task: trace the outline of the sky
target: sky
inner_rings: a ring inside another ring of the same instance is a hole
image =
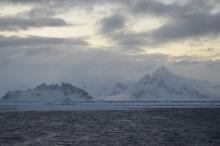
[[[8,90],[33,87],[43,82],[50,83],[59,83],[63,81],[69,82],[81,87],[88,88],[99,88],[113,84],[117,82],[124,82],[137,80],[144,75],[151,72],[162,65],[174,72],[192,78],[202,80],[206,80],[216,84],[220,84],[220,16],[220,0],[102,0],[0,0],[0,94],[4,93]]]

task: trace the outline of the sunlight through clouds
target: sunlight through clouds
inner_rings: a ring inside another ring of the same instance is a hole
[[[106,76],[101,79],[107,84],[121,78],[134,80],[144,73],[153,70],[156,66],[165,65],[176,71],[180,70],[180,66],[186,70],[192,70],[193,73],[189,73],[187,76],[200,78],[220,82],[218,75],[220,68],[218,69],[220,58],[220,4],[218,0],[186,0],[182,1],[176,0],[61,0],[32,0],[28,1],[24,0],[0,0],[0,61],[1,71],[0,82],[4,82],[5,86],[9,86],[14,82],[19,83],[12,74],[5,73],[21,69],[18,78],[25,80],[25,76],[33,74],[34,75],[24,82],[28,84],[34,84],[31,78],[41,78],[35,73],[39,69],[42,75],[45,70],[51,73],[51,82],[64,79],[81,79],[86,78],[86,72],[83,76],[80,71],[89,72],[89,78],[97,80],[104,71]],[[212,70],[212,77],[204,77],[200,70]],[[55,66],[56,69],[47,70],[47,66]],[[124,70],[128,70],[132,75],[126,74]],[[53,75],[54,71],[63,73],[57,73]],[[113,69],[116,73],[110,73]],[[208,63],[213,64],[208,67]],[[186,75],[188,73],[181,70]]]

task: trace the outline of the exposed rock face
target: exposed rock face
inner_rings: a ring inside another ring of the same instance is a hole
[[[9,91],[1,98],[6,100],[25,101],[44,101],[63,98],[68,98],[72,100],[91,100],[92,98],[86,91],[70,84],[71,83],[64,83],[64,82],[60,85],[57,84],[53,85],[47,85],[44,83],[40,85],[33,89],[31,89],[20,91]]]

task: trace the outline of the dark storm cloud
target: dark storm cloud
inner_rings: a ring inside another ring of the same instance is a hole
[[[181,8],[176,4],[165,4],[158,1],[152,0],[136,0],[133,4],[132,6],[131,4],[131,11],[138,14],[153,15],[151,14],[156,15],[168,15],[175,14],[176,11],[177,13],[177,9],[179,9],[178,12]]]
[[[0,0],[0,2],[4,3],[17,4],[28,5],[32,5],[37,6],[35,5],[42,6],[42,7],[46,5],[48,7],[56,7],[62,9],[62,7],[68,8],[72,8],[80,6],[81,7],[85,7],[83,8],[90,7],[96,5],[110,3],[115,2],[113,3],[117,3],[120,1],[116,0]]]
[[[116,45],[118,45],[124,48],[130,48],[135,49],[136,46],[144,45],[143,40],[143,34],[138,34],[130,33],[125,31],[126,19],[125,17],[119,14],[114,14],[112,15],[104,18],[99,22],[100,28],[100,32],[105,36],[110,38],[118,44]]]
[[[115,41],[119,44],[125,48],[131,48],[135,49],[139,48],[143,46],[150,46],[161,45],[167,43],[178,41],[182,41],[191,39],[195,39],[205,37],[214,37],[219,35],[220,31],[220,12],[214,13],[213,14],[213,10],[220,9],[216,6],[217,2],[213,0],[208,1],[202,0],[195,0],[189,1],[184,4],[177,3],[177,2],[166,4],[161,1],[145,0],[137,0],[132,2],[128,1],[127,2],[128,15],[138,16],[141,20],[145,16],[156,16],[162,18],[167,18],[168,21],[160,27],[150,31],[146,32],[142,32],[138,33],[132,32],[125,27],[126,19],[111,19],[111,17],[104,18],[101,22],[102,28],[102,32],[106,33],[108,31],[108,27],[104,27],[109,25],[109,31],[110,33],[106,36]],[[110,26],[114,26],[115,23],[120,25],[116,25],[116,28],[120,28],[120,32],[116,31],[112,31]]]
[[[104,35],[104,37],[111,39],[124,48],[130,47],[139,48],[143,46],[161,45],[165,43],[169,43],[175,41],[181,41],[198,38],[207,37],[211,37],[219,35],[220,31],[220,12],[213,13],[214,10],[218,10],[220,2],[217,0],[188,0],[181,4],[177,1],[170,3],[165,3],[161,0],[156,1],[154,0],[61,0],[6,0],[8,1],[0,0],[1,3],[24,4],[31,4],[34,8],[29,13],[30,16],[37,20],[37,15],[52,16],[59,12],[65,12],[76,7],[85,10],[89,7],[91,11],[96,6],[105,5],[105,4],[117,6],[117,11],[112,12],[110,15],[105,17],[101,20],[97,20],[100,24],[98,32]],[[145,20],[148,15],[168,20],[167,22],[160,27],[149,32],[144,31],[139,33],[133,32],[128,27],[126,22],[130,20],[130,16]],[[22,19],[21,21],[27,21],[23,23],[18,21],[16,27],[11,19],[8,26],[1,26],[4,21],[0,21],[0,25],[0,30],[15,29],[27,29],[31,27],[58,26],[64,26],[69,25],[63,20],[51,18],[52,20],[45,21],[45,24],[41,21],[34,23]],[[44,12],[40,10],[42,10],[47,10]]]
[[[78,38],[59,38],[47,37],[43,37],[29,36],[25,38],[17,37],[8,37],[0,36],[0,48],[10,48],[27,47],[31,47],[48,46],[64,45],[69,46],[67,45],[76,46],[84,46],[88,45],[87,42],[82,39]]]
[[[146,45],[158,45],[175,41],[191,39],[202,37],[219,35],[220,31],[220,13],[212,14],[212,12],[215,7],[216,2],[212,0],[208,1],[202,0],[194,0],[190,1],[183,5],[178,4],[176,3],[166,4],[159,2],[148,0],[145,1],[141,0],[135,3],[132,10],[136,13],[140,13],[148,15],[156,15],[160,17],[169,17],[169,21],[160,27],[144,35]]]
[[[151,32],[150,36],[152,40],[156,43],[161,43],[174,41],[179,40],[184,40],[197,37],[219,35],[220,31],[220,13],[216,14],[210,14],[198,13],[196,14],[191,14],[184,16],[175,18],[170,22]]]
[[[126,29],[126,23],[127,21],[125,16],[120,14],[115,13],[115,14],[105,17],[99,22],[100,28],[99,28],[101,33],[112,40],[117,43],[120,47],[129,49],[138,50],[140,46],[144,46],[146,43],[146,33],[133,33]]]
[[[169,13],[169,15],[173,13],[174,14],[178,13],[180,11],[192,10],[194,8],[198,10],[208,11],[209,10],[213,7],[213,5],[218,3],[219,5],[219,0],[208,0],[210,1],[204,0],[189,0],[189,2],[184,5],[180,5],[177,1],[173,3],[167,4],[162,1],[164,0],[155,1],[157,0],[0,0],[1,3],[22,4],[30,4],[34,6],[38,5],[39,6],[43,7],[45,6],[50,8],[55,7],[57,7],[57,9],[64,7],[68,7],[72,8],[80,6],[85,8],[89,6],[93,6],[109,4],[116,4],[120,7],[126,7],[130,10],[127,11],[131,11],[135,13],[139,13],[148,14],[146,13],[153,14],[161,15]]]
[[[127,48],[128,49],[135,49],[137,50],[140,46],[144,46],[145,44],[145,40],[143,34],[137,34],[133,33],[131,34],[127,33],[129,34],[125,34],[117,35],[119,36],[115,38],[119,38],[117,39],[120,40],[119,44],[123,47]]]
[[[117,14],[110,15],[112,16],[104,17],[99,23],[100,27],[99,28],[102,35],[109,38],[115,42],[121,47],[124,48],[137,50],[139,46],[145,45],[145,33],[133,33],[126,30],[126,20],[125,16],[121,15],[116,13]]]
[[[171,3],[163,3],[163,1],[147,0],[137,0],[132,4],[131,3],[130,8],[132,12],[137,14],[152,15],[156,15],[162,17],[166,16],[169,17],[175,17],[191,13],[204,12],[205,12],[209,13],[213,8],[213,6],[216,2],[213,0],[208,1],[206,0],[190,0],[184,4],[177,3],[178,1]]]
[[[119,30],[124,27],[125,23],[125,18],[122,16],[118,14],[114,14],[116,15],[113,15],[109,17],[103,18],[100,23],[101,23],[101,32],[104,33],[111,33],[115,31]]]
[[[69,24],[62,19],[58,18],[41,17],[33,18],[26,18],[12,17],[8,17],[4,16],[6,17],[0,17],[0,31],[8,31],[25,30],[31,28],[49,27],[55,27],[68,26],[71,24]]]
[[[139,47],[144,46],[145,46],[147,42],[146,39],[146,35],[148,34],[144,33],[140,33],[126,32],[117,32],[119,33],[114,33],[110,35],[111,39],[117,42],[117,44],[126,49],[130,49],[133,50],[131,49],[138,51],[140,51]]]

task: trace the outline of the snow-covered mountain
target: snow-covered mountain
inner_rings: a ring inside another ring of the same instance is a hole
[[[200,82],[195,80],[189,79],[183,76],[177,75],[169,71],[169,70],[162,66],[156,70],[155,71],[152,75],[147,74],[137,82],[137,83],[120,93],[124,98],[126,100],[173,100],[177,101],[192,100],[208,100],[212,98],[213,98],[213,96]],[[120,95],[115,94],[115,96],[108,97],[112,99],[120,97]],[[105,99],[109,99],[107,97],[106,96]]]
[[[98,96],[111,96],[120,94],[126,90],[128,89],[130,84],[128,84],[119,82],[107,88],[100,89],[100,94],[99,92]]]
[[[123,92],[128,89],[128,85],[124,84],[119,82],[120,83],[116,83],[113,87],[111,91],[111,95],[121,94]]]
[[[96,100],[123,101],[133,100],[148,101],[161,101],[168,100],[173,101],[206,100],[211,100],[220,99],[216,96],[219,96],[219,87],[217,86],[213,87],[205,82],[186,78],[186,77],[174,74],[164,67],[160,67],[151,74],[152,75],[147,74],[137,82],[117,83],[110,88],[105,88],[105,90],[100,89],[101,96],[94,96]],[[11,101],[15,101],[44,102],[50,104],[74,104],[74,101],[85,101],[95,99],[90,95],[83,89],[74,86],[68,83],[63,83],[60,85],[50,85],[42,84],[33,89],[15,91],[11,91],[5,94],[2,98],[4,100]]]
[[[210,93],[197,81],[178,75],[174,74],[164,67],[157,69],[152,75],[148,75],[148,74],[141,79],[139,81],[133,88],[133,90],[131,94],[131,98],[136,99],[158,98],[182,100],[190,98],[194,99],[199,98],[197,99],[211,98]]]
[[[78,101],[91,100],[92,98],[86,91],[70,84],[71,83],[64,83],[64,82],[60,85],[56,85],[58,84],[52,85],[47,85],[44,83],[40,85],[33,89],[22,90],[14,91],[10,91],[5,94],[2,98],[2,100],[15,101],[22,101],[41,102],[47,102],[62,101],[62,99],[67,99],[73,101]]]

